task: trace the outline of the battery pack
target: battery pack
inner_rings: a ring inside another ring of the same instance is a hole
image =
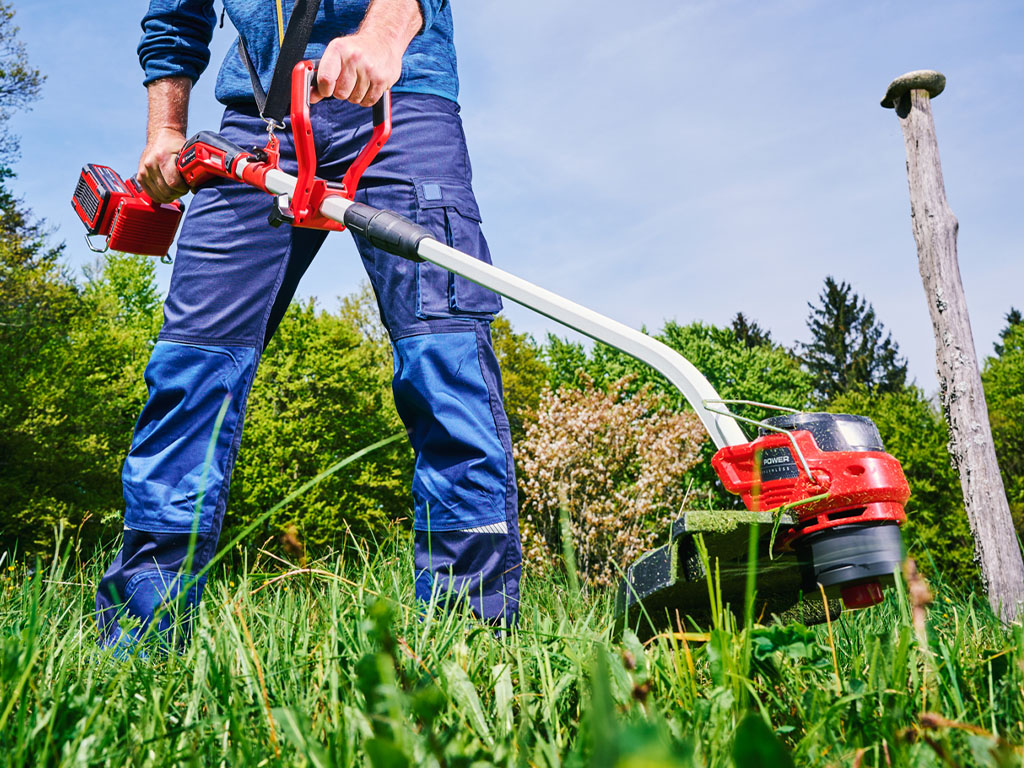
[[[124,180],[112,169],[103,165],[89,164],[84,166],[72,198],[72,206],[86,226],[90,236],[107,236],[107,249],[142,255],[165,256],[173,242],[184,209],[179,201],[163,204],[157,203],[148,197],[134,178]]]
[[[103,165],[87,164],[82,170],[72,200],[73,207],[87,228],[89,235],[108,234],[113,213],[120,202],[131,194],[123,179],[112,169]]]

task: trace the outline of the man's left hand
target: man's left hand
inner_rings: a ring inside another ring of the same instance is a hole
[[[401,74],[403,49],[398,51],[393,43],[371,32],[362,30],[354,34],[334,39],[329,44],[320,60],[316,81],[311,91],[310,102],[315,103],[325,98],[334,97],[367,107],[373,106],[382,96],[385,91],[397,82]]]

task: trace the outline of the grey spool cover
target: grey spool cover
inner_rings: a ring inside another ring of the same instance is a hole
[[[898,526],[894,523],[876,524],[854,524],[841,526],[818,532],[802,538],[797,545],[797,552],[806,591],[814,592],[818,583],[826,587],[840,586],[859,581],[868,581],[889,576],[898,571],[904,556],[902,537]]]
[[[787,414],[766,419],[764,423],[786,431],[800,430],[809,431],[820,449],[827,452],[844,451],[885,451],[884,446],[877,428],[872,420],[864,416],[816,412],[810,413]],[[771,430],[760,428],[760,435],[770,434]]]

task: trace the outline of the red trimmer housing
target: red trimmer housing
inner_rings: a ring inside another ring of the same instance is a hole
[[[87,240],[93,250],[112,250],[145,255],[162,256],[166,255],[174,239],[183,211],[183,205],[177,201],[166,204],[155,203],[146,195],[133,177],[125,181],[113,169],[101,165],[89,164],[83,167],[72,200],[73,208],[87,227],[89,236],[98,235],[106,237],[105,248],[97,249]]]
[[[905,520],[904,506],[911,492],[899,462],[885,451],[875,424],[865,417],[824,413],[799,413],[765,420],[761,436],[752,442],[720,449],[711,461],[726,490],[741,496],[747,508],[753,511],[774,511],[783,506],[798,522],[780,535],[780,546],[796,552],[803,573],[805,591],[816,591],[820,583],[830,594],[839,594],[848,608],[859,608],[882,602],[882,586],[900,566],[904,554],[898,526]]]

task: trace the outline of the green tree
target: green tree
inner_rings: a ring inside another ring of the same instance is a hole
[[[973,541],[963,504],[959,480],[947,450],[948,432],[943,416],[918,387],[911,386],[898,391],[871,395],[865,387],[854,388],[836,397],[828,406],[829,411],[868,416],[875,422],[888,452],[900,461],[911,489],[911,497],[906,507],[907,521],[903,527],[904,538],[909,552],[927,572],[935,566],[945,577],[974,585],[977,581]]]
[[[47,246],[40,226],[12,195],[0,178],[0,302],[0,383],[6,396],[0,400],[0,409],[16,409],[22,406],[11,400],[30,368],[39,364],[38,358],[61,344],[66,334],[68,320],[75,310],[78,292],[73,279],[60,263],[61,249]]]
[[[1024,323],[1024,317],[1019,309],[1012,307],[1005,317],[1007,324],[1005,328],[1001,330],[999,335],[1002,343],[995,342],[993,346],[997,356],[1003,356],[1006,343],[1011,335],[1015,334],[1015,329]]]
[[[382,361],[379,348],[365,342],[355,324],[318,308],[312,301],[293,303],[264,354],[249,401],[242,446],[233,474],[230,502],[225,523],[225,539],[270,508],[298,486],[358,449],[403,430],[390,391],[391,367]],[[376,453],[324,480],[253,534],[255,542],[278,536],[293,526],[303,542],[319,547],[342,544],[349,529],[357,536],[372,536],[391,520],[410,517],[411,451],[404,442],[390,449]]]
[[[18,153],[18,137],[10,132],[7,123],[14,111],[30,108],[31,103],[38,98],[44,78],[38,70],[30,65],[24,43],[18,37],[19,29],[14,22],[15,11],[12,4],[0,0],[0,177],[7,175]]]
[[[3,178],[11,174],[0,169],[0,389],[3,393],[0,403],[0,492],[5,500],[5,513],[0,522],[0,536],[9,544],[18,542],[25,520],[30,518],[35,491],[49,480],[46,473],[39,471],[38,460],[48,456],[51,445],[41,440],[28,423],[35,412],[39,386],[49,386],[47,372],[58,370],[66,357],[69,323],[76,313],[80,301],[77,288],[60,263],[60,250],[47,247],[40,226],[8,190]],[[47,529],[54,518],[40,521],[40,527]]]
[[[801,344],[803,351],[802,361],[813,376],[817,396],[826,402],[840,394],[863,385],[869,393],[899,392],[906,384],[907,362],[900,357],[898,345],[877,318],[872,306],[853,291],[851,285],[827,276],[817,304],[807,303],[810,310],[807,323],[811,336],[810,342]]]
[[[33,219],[31,212],[12,194],[7,182],[13,175],[12,165],[17,156],[17,137],[10,133],[6,122],[16,110],[28,108],[38,96],[43,79],[38,71],[30,66],[23,42],[19,40],[12,4],[0,0],[0,385],[4,396],[0,409],[0,425],[15,424],[26,406],[20,396],[27,393],[21,387],[29,368],[38,364],[38,357],[47,355],[62,338],[76,299],[75,283],[60,264],[61,249],[47,246],[42,225]],[[0,456],[10,456],[9,431],[4,429],[0,439]]]
[[[698,323],[683,326],[670,321],[658,337],[689,360],[710,382],[724,399],[747,399],[790,408],[806,408],[810,403],[812,380],[801,368],[798,359],[783,346],[769,342],[751,346],[732,331]]]
[[[30,553],[50,550],[53,527],[63,522],[89,542],[118,528],[122,506],[119,470],[146,393],[142,373],[160,322],[160,300],[154,284],[154,268],[150,258],[110,253],[88,272],[84,285],[78,286],[65,275],[51,254],[30,281],[19,284],[20,303],[16,305],[17,328],[25,337],[6,335],[0,345],[0,361],[6,387],[0,427],[3,459],[0,487],[7,504],[2,530],[4,541]]]
[[[138,355],[139,343],[155,334],[152,267],[148,260],[111,254],[83,286],[78,285],[61,262],[62,248],[48,246],[43,227],[7,188],[19,143],[6,124],[15,111],[29,108],[39,94],[44,77],[30,65],[24,45],[19,39],[12,4],[0,1],[0,391],[0,489],[5,501],[5,514],[0,524],[0,538],[28,553],[49,550],[53,526],[65,521],[88,538],[102,528],[97,521],[113,517],[112,511],[121,507],[117,469],[136,413],[140,390],[127,387],[119,369]]]
[[[986,360],[982,375],[995,446],[1008,498],[1018,531],[1024,532],[1024,325],[1019,311],[1012,308],[1006,317],[1007,325],[1000,334],[1001,343],[995,344],[997,355]]]
[[[763,345],[771,343],[771,334],[768,330],[761,328],[757,322],[746,317],[742,312],[738,312],[732,321],[731,328],[736,337],[750,347]]]
[[[548,385],[555,391],[563,387],[583,388],[585,379],[579,374],[599,368],[597,362],[591,360],[587,350],[582,343],[572,342],[549,333],[542,348],[542,355],[549,371]],[[606,388],[610,380],[603,370],[598,370],[598,376],[587,375],[586,379],[594,381],[599,388]],[[605,345],[595,344],[594,351],[601,349]],[[608,348],[609,353],[616,354],[615,350]]]
[[[7,542],[16,541],[24,519],[32,514],[26,509],[32,501],[34,491],[46,482],[47,476],[39,472],[38,460],[47,457],[49,445],[41,440],[29,424],[29,418],[35,412],[39,386],[48,387],[47,372],[59,370],[67,352],[67,323],[74,314],[78,301],[76,288],[62,272],[54,254],[17,243],[6,237],[0,243],[0,389],[3,393],[0,403],[0,492],[3,496],[5,513],[0,522],[0,533]]]
[[[798,359],[782,346],[770,342],[751,346],[730,328],[722,328],[697,322],[683,326],[670,320],[656,337],[690,361],[709,381],[723,398],[755,400],[792,408],[804,408],[810,404],[812,382],[808,373],[802,370]],[[601,388],[626,376],[634,376],[633,392],[648,382],[668,397],[676,409],[686,407],[682,395],[663,377],[648,366],[617,350],[603,344],[595,344],[590,352],[581,344],[549,336],[543,353],[551,371],[549,382],[554,389],[564,386],[582,387],[581,373]]]

